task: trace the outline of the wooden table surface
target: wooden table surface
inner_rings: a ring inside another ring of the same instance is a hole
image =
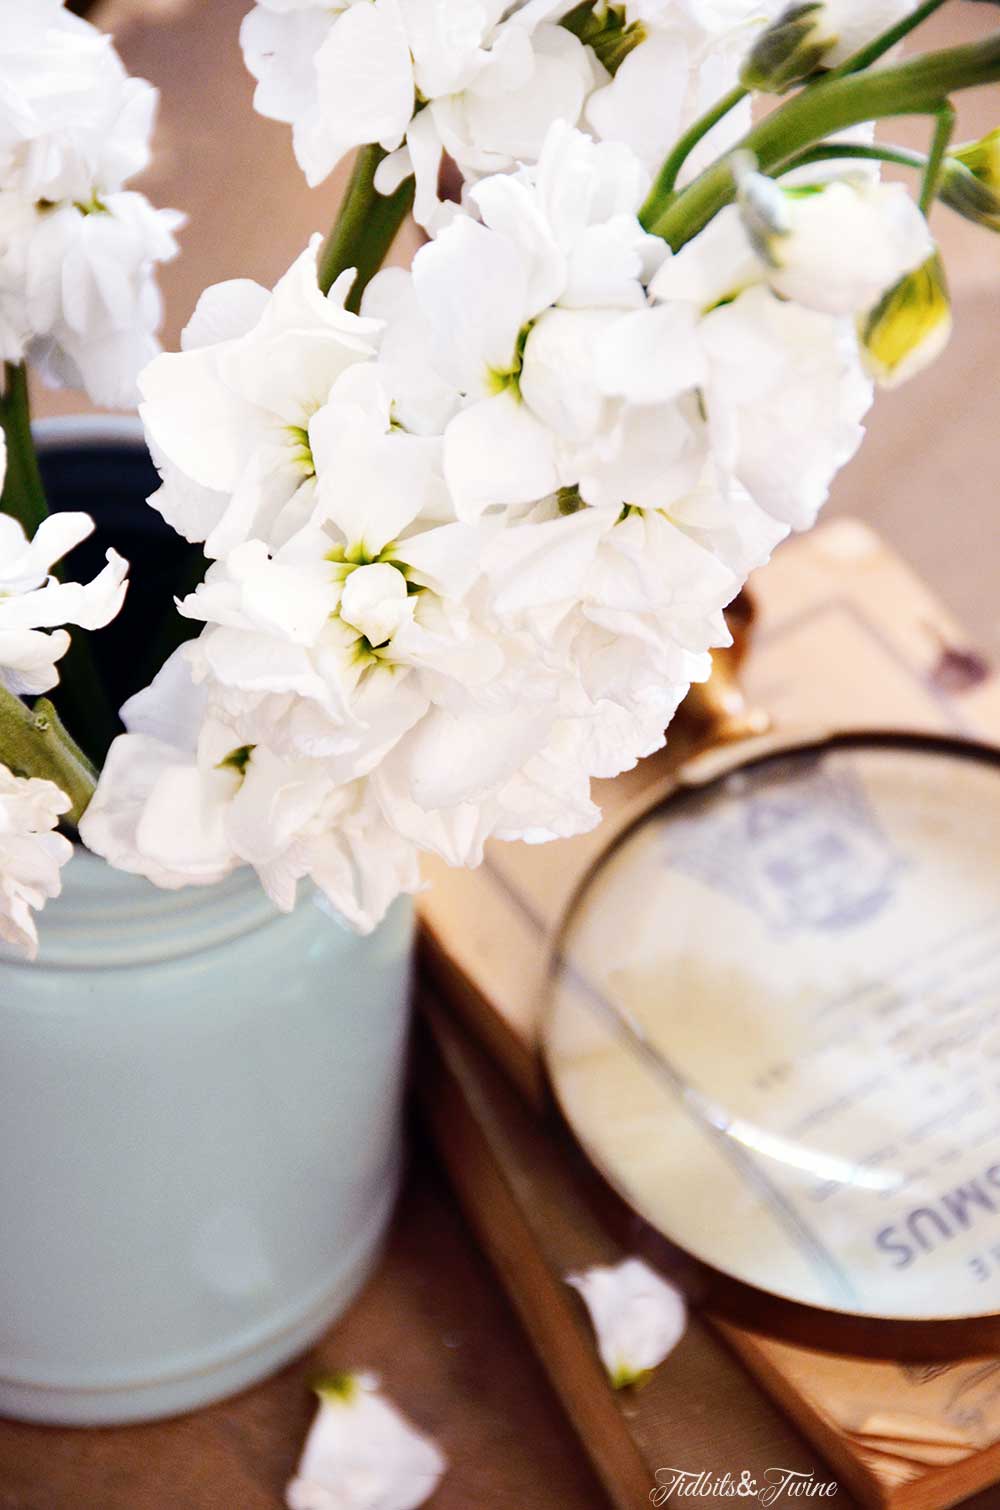
[[[0,1510],[278,1510],[313,1408],[307,1380],[321,1368],[370,1368],[382,1374],[387,1390],[416,1421],[441,1441],[453,1467],[432,1502],[433,1510],[603,1510],[605,1501],[489,1268],[479,1255],[434,1161],[417,1137],[401,1206],[377,1277],[320,1347],[269,1382],[232,1401],[174,1422],[115,1430],[65,1431],[0,1423]],[[310,232],[329,225],[344,174],[311,194],[291,158],[288,128],[255,118],[235,37],[249,0],[103,0],[94,18],[114,27],[129,68],[155,81],[163,91],[158,158],[144,185],[157,202],[185,209],[191,218],[181,259],[165,270],[166,342],[174,344],[201,288],[224,277],[251,276],[270,284],[303,246]],[[986,648],[1000,654],[1000,620],[995,591],[1000,561],[996,501],[1000,453],[995,407],[1000,242],[938,211],[956,306],[958,333],[941,364],[906,389],[881,400],[864,453],[840,478],[830,509],[862,514],[920,569]],[[924,29],[928,45],[980,33],[996,18],[988,6],[950,6]],[[975,136],[1000,122],[1000,91],[993,89],[961,100],[959,135]],[[39,395],[39,413],[80,410],[78,394]],[[921,124],[906,122],[893,134],[901,140],[920,140]],[[739,1466],[723,1453],[705,1466],[719,1472]],[[1000,1489],[976,1501],[985,1510],[1000,1507]],[[404,261],[413,245],[404,238],[394,257]]]
[[[476,1250],[450,1193],[418,1135],[411,1140],[409,1177],[381,1266],[363,1294],[317,1348],[262,1385],[215,1407],[156,1425],[84,1431],[0,1423],[0,1507],[4,1510],[279,1510],[315,1405],[308,1381],[322,1371],[360,1367],[378,1372],[396,1401],[442,1444],[452,1466],[431,1504],[436,1510],[606,1510],[606,1504],[540,1368],[486,1262]]]

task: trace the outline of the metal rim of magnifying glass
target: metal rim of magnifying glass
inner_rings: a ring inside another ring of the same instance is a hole
[[[943,755],[995,768],[1000,779],[1000,749],[970,738],[910,731],[847,730],[807,739],[773,740],[762,750],[756,746],[741,760],[735,747],[723,770],[691,785],[682,778],[632,811],[576,883],[554,936],[543,987],[541,1050],[548,1114],[602,1223],[624,1248],[649,1259],[678,1284],[687,1297],[714,1318],[793,1344],[826,1351],[894,1361],[949,1361],[972,1356],[1000,1353],[1000,1312],[970,1314],[966,1317],[884,1317],[813,1305],[755,1285],[692,1254],[632,1206],[613,1176],[590,1151],[562,1104],[548,1050],[548,1022],[554,999],[550,986],[564,956],[564,938],[582,898],[603,866],[648,819],[686,797],[710,793],[737,772],[749,771],[787,757],[804,757],[841,749],[893,749]]]

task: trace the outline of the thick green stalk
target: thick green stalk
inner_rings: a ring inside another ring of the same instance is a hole
[[[33,536],[38,526],[49,513],[31,431],[31,419],[27,367],[22,363],[5,363],[3,395],[0,399],[0,423],[5,433],[7,448],[7,471],[1,500],[3,511],[19,520],[29,538]]]
[[[883,117],[907,114],[936,114],[951,93],[1000,79],[1000,31],[981,42],[921,56],[892,67],[823,80],[800,92],[749,131],[736,146],[753,154],[762,172],[771,172],[808,147],[854,125]],[[718,161],[666,204],[652,193],[639,214],[644,227],[666,240],[675,251],[697,234],[736,193],[729,158]]]
[[[674,190],[679,173],[690,154],[707,133],[748,95],[748,90],[741,85],[737,85],[725,95],[707,112],[692,124],[675,145],[661,168],[650,194],[665,203]]]
[[[69,735],[51,702],[43,697],[30,709],[0,684],[0,760],[17,775],[46,779],[57,785],[70,799],[72,806],[64,820],[76,828],[95,791],[97,779],[96,770]]]
[[[353,171],[334,226],[321,252],[318,271],[320,288],[326,293],[340,274],[347,268],[356,267],[357,275],[346,303],[347,309],[358,310],[365,287],[381,266],[396,235],[412,206],[415,186],[413,177],[408,177],[392,195],[383,196],[374,187],[375,172],[387,153],[377,145],[368,145],[358,152]]]

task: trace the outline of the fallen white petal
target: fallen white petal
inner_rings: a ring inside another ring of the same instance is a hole
[[[680,1341],[687,1325],[687,1306],[680,1292],[639,1258],[630,1258],[613,1267],[596,1266],[582,1272],[568,1274],[565,1281],[581,1294],[596,1332],[600,1356],[615,1389],[638,1383],[664,1360]]]
[[[339,1375],[318,1388],[321,1404],[309,1433],[297,1471],[286,1492],[288,1510],[415,1510],[430,1498],[446,1468],[446,1460],[434,1442],[414,1428],[378,1391],[378,1381],[369,1374]]]

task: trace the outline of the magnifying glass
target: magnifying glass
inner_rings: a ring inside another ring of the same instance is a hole
[[[692,763],[679,786],[624,822],[577,891],[557,940],[546,989],[543,1052],[556,1105],[591,1167],[605,1207],[638,1247],[665,1263],[712,1309],[745,1325],[815,1346],[879,1356],[932,1358],[1000,1351],[1000,754],[979,744],[889,732],[746,744]]]

